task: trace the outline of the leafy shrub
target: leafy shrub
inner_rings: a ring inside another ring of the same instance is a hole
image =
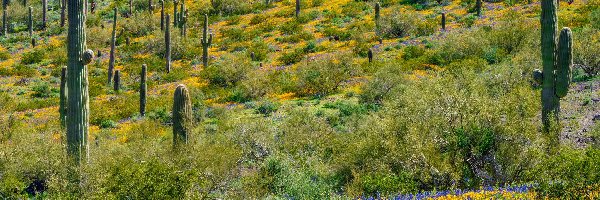
[[[393,65],[385,66],[376,73],[373,78],[362,87],[362,92],[359,97],[361,103],[368,104],[381,105],[385,99],[387,99],[390,93],[398,87],[399,87],[402,82],[402,72],[401,68]]]
[[[600,31],[588,28],[584,28],[579,34],[575,33],[578,39],[573,41],[573,58],[574,64],[580,68],[590,77],[597,75],[600,71],[600,57],[598,56],[600,52]]]
[[[296,49],[293,50],[293,51],[285,53],[280,57],[279,56],[278,60],[286,65],[294,64],[295,63],[299,62],[303,59],[305,54],[304,49],[300,48]]]
[[[399,38],[408,36],[412,36],[416,37],[429,35],[435,32],[436,28],[436,23],[430,19],[426,19],[415,12],[411,12],[395,10],[392,14],[386,15],[381,18],[381,27],[380,27],[382,35],[387,38]]]
[[[26,64],[24,65],[32,64],[36,64],[40,62],[47,57],[43,50],[39,49],[35,49],[35,50],[23,53],[21,63]]]
[[[296,76],[298,77],[298,82],[297,89],[299,94],[308,95],[325,96],[323,95],[331,94],[336,91],[340,87],[342,83],[358,73],[358,68],[353,64],[351,55],[347,54],[338,54],[336,55],[330,55],[321,59],[309,62],[299,67],[296,72]]]
[[[32,89],[33,93],[32,95],[33,97],[42,98],[54,97],[57,96],[59,91],[55,88],[50,88],[50,86],[46,83],[42,83],[35,85]]]
[[[235,86],[239,82],[247,78],[247,74],[252,68],[251,62],[249,57],[245,54],[241,52],[229,54],[224,56],[214,64],[208,66],[202,71],[201,76],[206,79],[212,84],[217,86],[228,87]]]

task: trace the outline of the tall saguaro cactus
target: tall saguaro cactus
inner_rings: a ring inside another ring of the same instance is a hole
[[[59,108],[60,120],[62,128],[66,127],[67,105],[67,67],[63,67],[61,71],[60,88],[60,103]]]
[[[111,47],[109,60],[108,73],[108,84],[110,87],[111,82],[113,78],[113,73],[115,62],[116,41],[116,35],[117,17],[118,13],[117,12],[117,8],[114,8],[113,14],[114,12],[113,21],[113,28],[111,38]]]
[[[192,125],[192,108],[191,99],[188,90],[185,85],[179,84],[174,92],[173,111],[173,142],[175,148],[181,143],[186,144],[188,143],[189,134],[191,133]]]
[[[165,22],[165,17],[164,4],[164,0],[162,0],[160,1],[161,7],[161,16],[160,14],[161,18],[160,25],[161,30],[164,30]]]
[[[47,26],[47,15],[48,5],[48,1],[46,0],[42,0],[42,29],[45,30]]]
[[[61,19],[60,26],[63,27],[64,27],[66,19],[66,14],[67,0],[61,0],[61,13],[60,15]]]
[[[145,116],[146,108],[147,87],[146,81],[147,71],[147,65],[143,63],[140,76],[140,91],[139,89],[140,97],[140,116]]]
[[[202,45],[203,49],[203,53],[202,57],[203,61],[203,64],[205,67],[208,66],[208,48],[212,43],[213,36],[211,33],[209,37],[208,30],[208,17],[205,13],[204,20],[203,38],[201,40]]]
[[[551,119],[558,120],[558,114],[560,111],[560,98],[566,96],[571,79],[572,55],[572,34],[570,28],[563,28],[560,34],[559,42],[557,45],[557,29],[558,25],[556,0],[542,0],[541,4],[542,8],[541,21],[541,47],[543,71],[538,70],[534,71],[534,78],[542,84],[542,119],[544,126],[544,131],[548,133]],[[557,140],[556,136],[552,139]]]
[[[7,36],[8,32],[7,17],[7,11],[6,7],[3,7],[3,15],[2,22],[3,22],[2,26],[2,30],[3,36]]]
[[[171,48],[170,29],[170,15],[167,15],[166,17],[165,30],[165,49],[166,69],[167,73],[169,73],[171,69]]]
[[[182,15],[180,24],[181,37],[184,38],[185,38],[187,34],[186,35],[187,29],[187,21],[188,13],[187,9],[184,11],[182,11]]]
[[[29,35],[32,36],[33,36],[33,19],[32,15],[33,9],[32,7],[29,7],[28,18],[28,27]]]
[[[296,0],[295,14],[296,18],[298,18],[300,14],[300,8],[301,10],[300,5],[300,0]]]
[[[173,13],[173,17],[174,19],[173,24],[175,28],[177,25],[177,19],[178,13],[177,11],[179,2],[176,0],[174,2]],[[171,22],[169,21],[168,21],[169,23]]]
[[[380,4],[378,1],[375,5],[375,16],[374,20],[375,18],[376,30],[376,35],[379,36],[380,34],[380,8],[381,10]]]
[[[74,160],[78,164],[81,162],[86,162],[89,154],[88,142],[89,124],[89,102],[87,65],[92,61],[94,52],[86,49],[85,18],[84,11],[84,0],[68,0],[68,23],[67,46],[68,57],[67,82],[68,93],[67,100],[67,114],[68,118],[67,123],[67,152]]]
[[[441,23],[442,29],[443,30],[445,31],[446,29],[446,13],[442,13],[442,17],[441,21],[442,19]]]

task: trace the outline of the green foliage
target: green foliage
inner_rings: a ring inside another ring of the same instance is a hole
[[[418,13],[395,10],[391,14],[383,16],[381,19],[380,27],[382,36],[388,38],[399,38],[409,36],[417,37],[422,36],[433,34],[437,26],[436,22],[431,19],[427,19],[423,16],[420,16]]]
[[[235,86],[241,81],[247,78],[248,72],[253,68],[250,62],[250,58],[243,53],[239,52],[240,53],[227,54],[229,55],[223,57],[214,64],[208,66],[202,71],[201,76],[209,81],[212,85],[224,87],[230,87]]]
[[[296,72],[298,79],[297,92],[300,94],[305,95],[324,96],[336,92],[342,84],[353,76],[358,75],[358,67],[351,62],[352,57],[348,54],[337,54],[335,55],[330,55],[324,58],[309,62],[299,67]]]
[[[39,49],[33,49],[35,50],[24,53],[23,54],[22,58],[21,63],[26,64],[24,65],[35,64],[39,63],[44,59],[45,59],[47,55],[45,54],[43,50]]]

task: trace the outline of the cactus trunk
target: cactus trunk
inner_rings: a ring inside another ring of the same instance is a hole
[[[375,18],[376,30],[376,35],[379,36],[380,36],[380,8],[381,10],[380,4],[378,1],[375,5],[375,16],[374,20]]]
[[[67,120],[67,152],[74,160],[76,164],[87,161],[89,153],[88,143],[89,121],[89,107],[88,84],[87,65],[93,56],[93,52],[86,50],[85,17],[83,12],[84,0],[68,0],[68,26],[67,47],[68,55],[67,84],[68,91],[67,102],[67,115],[69,120]]]
[[[555,92],[557,97],[561,98],[566,96],[568,92],[569,87],[571,80],[573,60],[572,39],[572,31],[568,28],[563,28],[560,34],[559,38],[557,54],[557,64],[555,74],[556,78],[555,79]]]
[[[175,148],[180,144],[187,144],[188,142],[189,134],[191,133],[192,123],[192,112],[191,101],[190,96],[188,90],[185,86],[180,84],[177,87],[174,94],[173,111],[173,143]]]
[[[47,15],[48,5],[48,1],[46,0],[42,0],[42,29],[45,30],[47,26]]]
[[[165,20],[164,2],[163,0],[160,1],[161,6],[160,25],[161,30],[164,30]]]
[[[113,88],[115,92],[119,92],[120,88],[120,70],[116,70],[115,72],[114,79]]]
[[[140,96],[140,116],[145,116],[146,106],[147,86],[146,82],[147,70],[147,65],[145,64],[142,65],[141,73],[140,78],[141,76],[140,85],[140,92],[139,90]]]
[[[372,49],[369,49],[368,54],[368,61],[370,64],[373,60],[373,53]]]
[[[446,30],[446,13],[442,13],[442,23],[441,21],[442,30]]]
[[[300,0],[296,0],[296,4],[295,13],[296,18],[298,18],[300,14]]]
[[[557,17],[555,1],[553,0],[542,0],[541,5],[542,5],[541,22],[541,44],[543,71],[542,96],[542,120],[546,131],[548,132],[551,118],[549,114],[554,113],[554,119],[558,119],[558,113],[560,108],[559,99],[555,94],[555,77],[553,73],[555,69],[555,63],[557,23]]]
[[[204,22],[203,37],[201,40],[202,45],[203,49],[203,53],[202,57],[203,61],[203,64],[205,67],[208,66],[208,47],[211,45],[213,36],[208,34],[208,17],[206,14],[204,17]]]
[[[133,15],[133,0],[129,0],[129,12],[128,17],[132,17]]]
[[[61,126],[64,128],[66,127],[67,105],[67,67],[65,67],[67,66],[63,67],[61,71],[60,88],[60,101],[59,110]]]
[[[482,0],[477,0],[476,3],[476,8],[477,16],[480,17],[482,16]]]
[[[3,7],[3,15],[2,22],[3,22],[2,26],[2,30],[3,36],[7,36],[8,35],[8,31],[7,28],[8,30],[7,19],[7,12],[6,7]]]
[[[60,14],[61,19],[60,26],[63,27],[64,27],[66,19],[66,6],[67,8],[66,2],[68,1],[64,0],[61,0],[61,16]]]
[[[28,27],[29,35],[32,36],[33,34],[33,22],[32,11],[33,11],[32,7],[29,7],[28,18]]]
[[[166,22],[168,22],[169,23],[165,23],[165,47],[166,69],[167,73],[169,73],[171,69],[171,49],[170,30],[170,15],[167,15],[166,18]]]
[[[111,48],[110,53],[108,71],[108,81],[107,83],[110,87],[111,82],[113,78],[113,73],[115,62],[115,56],[116,46],[115,48],[116,42],[116,33],[117,17],[118,13],[117,12],[117,8],[114,8],[113,14],[114,12],[113,21],[113,28],[111,38]]]
[[[174,1],[173,14],[174,21],[173,22],[174,27],[178,26],[177,25],[177,21],[178,11],[177,13],[178,6],[178,2],[176,1]],[[170,20],[167,21],[170,23]]]

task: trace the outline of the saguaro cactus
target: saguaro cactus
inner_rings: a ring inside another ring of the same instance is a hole
[[[208,48],[211,44],[212,42],[213,36],[211,33],[209,37],[208,34],[208,17],[205,13],[204,20],[203,38],[201,40],[202,45],[203,49],[203,54],[202,58],[203,60],[203,64],[205,67],[208,66]]]
[[[115,92],[119,92],[120,88],[120,70],[116,70],[115,72],[114,79],[113,88]]]
[[[178,6],[179,2],[176,0],[174,1],[173,14],[173,19],[174,17],[173,21],[174,19],[173,23],[174,27],[177,27],[177,18],[178,14],[177,9],[178,11]],[[169,20],[168,22],[170,22]]]
[[[113,20],[113,28],[111,38],[111,48],[109,57],[108,76],[108,81],[107,83],[110,87],[111,82],[113,79],[113,73],[115,62],[116,41],[116,35],[117,17],[118,13],[117,12],[117,8],[114,8],[113,13],[114,13]]]
[[[191,99],[188,90],[185,85],[179,84],[174,92],[173,111],[173,143],[176,148],[180,143],[184,144],[188,143],[189,134],[191,133],[192,125],[192,112]]]
[[[300,14],[300,0],[296,0],[296,4],[295,13],[296,18],[298,18]]]
[[[74,160],[78,165],[81,161],[86,162],[89,154],[88,145],[89,119],[89,101],[88,86],[87,65],[93,60],[93,51],[86,49],[85,20],[83,9],[84,0],[68,0],[68,25],[67,46],[68,58],[67,81],[68,95],[67,114],[68,118],[67,123],[67,152]]]
[[[129,0],[129,12],[128,17],[132,17],[133,15],[133,0]]]
[[[170,15],[167,15],[166,18],[166,22],[168,22],[169,23],[165,23],[165,47],[166,69],[167,73],[169,73],[171,69],[171,49],[170,30]]]
[[[441,22],[442,30],[446,30],[446,13],[442,13],[442,17],[441,21],[442,20]]]
[[[375,16],[374,20],[375,18],[376,30],[376,35],[379,36],[380,34],[380,4],[378,1],[375,5]]]
[[[140,76],[140,91],[139,89],[140,97],[140,116],[145,116],[146,105],[147,87],[146,81],[147,71],[147,65],[143,63]]]
[[[46,0],[42,0],[42,29],[45,30],[47,26],[47,15],[48,5],[48,1]]]
[[[477,16],[480,17],[482,16],[482,0],[477,0],[476,3],[476,8]]]
[[[541,46],[543,71],[538,70],[534,71],[534,77],[542,86],[542,119],[544,126],[544,131],[548,133],[551,119],[558,120],[558,114],[560,111],[560,98],[566,96],[571,79],[572,55],[572,34],[570,28],[563,28],[560,35],[560,39],[558,45],[556,39],[558,23],[557,22],[557,9],[555,0],[542,0],[541,29]],[[553,139],[557,141],[557,135]],[[551,113],[553,113],[553,117],[550,118]]]
[[[64,128],[66,127],[67,105],[67,79],[67,66],[63,67],[61,71],[60,88],[60,101],[59,110],[61,126]]]
[[[67,0],[61,0],[61,16],[60,14],[61,19],[60,26],[63,27],[64,27],[66,19],[66,6],[67,8],[66,4]]]
[[[33,34],[33,19],[32,14],[33,8],[31,7],[29,7],[28,18],[28,25],[29,35],[32,36]]]
[[[160,14],[161,18],[160,25],[161,30],[164,30],[165,22],[165,18],[164,20],[165,16],[164,5],[164,0],[162,0],[160,1],[161,7],[161,16]]]
[[[370,64],[373,60],[373,53],[372,49],[369,49],[368,54],[368,60]]]
[[[8,32],[7,17],[7,12],[6,7],[3,7],[3,15],[2,22],[3,22],[2,26],[2,30],[3,36],[7,36]]]
[[[186,10],[182,12],[183,14],[182,13],[182,18],[180,23],[181,25],[180,29],[181,33],[181,37],[184,38],[186,37],[187,26],[186,22],[187,24],[187,19],[188,11]]]

